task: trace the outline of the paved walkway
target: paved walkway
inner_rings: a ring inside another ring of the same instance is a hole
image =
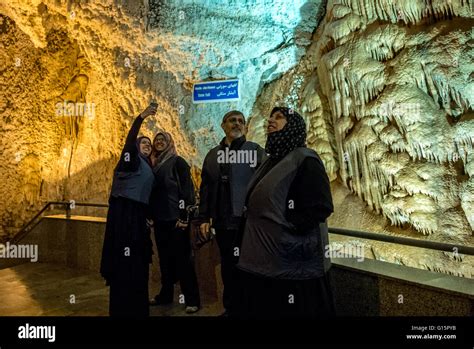
[[[99,274],[77,270],[54,264],[44,263],[27,263],[0,270],[0,316],[108,316],[108,290]],[[166,306],[155,306],[150,308],[152,316],[215,316],[223,312],[218,303],[207,304],[204,302],[203,307],[199,312],[189,315],[185,313],[183,305],[177,303]],[[157,291],[151,288],[150,295],[154,295]],[[180,287],[176,287],[178,296]],[[180,298],[176,296],[176,301]]]

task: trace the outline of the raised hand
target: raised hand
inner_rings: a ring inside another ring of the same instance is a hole
[[[157,111],[158,105],[157,103],[150,103],[150,105],[139,115],[144,119],[151,115],[155,115]]]

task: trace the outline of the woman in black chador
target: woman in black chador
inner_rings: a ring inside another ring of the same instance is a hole
[[[129,132],[119,161],[115,169],[111,192],[109,200],[109,207],[101,261],[101,273],[110,287],[109,315],[114,316],[149,316],[148,295],[148,274],[152,251],[151,239],[146,224],[146,215],[148,211],[148,204],[154,181],[154,177],[149,159],[151,152],[151,140],[147,137],[137,137],[141,124],[145,118],[156,113],[157,104],[152,104],[135,119]]]
[[[263,317],[296,316],[325,317],[334,315],[332,296],[327,277],[330,261],[325,258],[325,249],[328,239],[325,220],[333,211],[333,207],[329,181],[323,164],[317,153],[306,147],[306,126],[304,120],[299,114],[288,108],[276,107],[272,111],[268,120],[266,150],[269,157],[256,172],[249,183],[246,201],[246,219],[243,231],[238,267],[241,271],[242,284],[236,300],[238,312],[234,315]]]
[[[173,139],[168,132],[160,132],[155,137],[153,141],[152,163],[155,176],[155,186],[151,195],[150,202],[151,216],[154,222],[155,238],[159,256],[162,288],[159,294],[150,301],[150,305],[160,305],[172,303],[174,294],[174,283],[179,280],[183,295],[187,313],[194,313],[200,309],[200,299],[196,275],[191,253],[191,244],[189,232],[187,207],[195,203],[194,189],[189,166],[183,158],[177,155]]]

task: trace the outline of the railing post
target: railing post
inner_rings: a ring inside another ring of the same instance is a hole
[[[66,205],[66,218],[69,219],[71,218],[71,204],[69,201]]]

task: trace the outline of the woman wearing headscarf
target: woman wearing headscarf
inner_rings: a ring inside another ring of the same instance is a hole
[[[153,151],[151,156],[155,178],[155,185],[151,197],[151,215],[154,225],[155,238],[159,256],[161,276],[161,292],[150,301],[150,305],[160,305],[173,303],[175,282],[180,281],[181,290],[183,294],[187,313],[194,313],[200,309],[200,299],[196,275],[191,253],[191,244],[189,232],[187,207],[195,204],[194,188],[189,166],[183,158],[177,155],[173,139],[168,132],[158,132],[153,141]]]
[[[151,260],[152,247],[149,232],[146,225],[146,215],[148,208],[149,199],[154,181],[154,177],[149,159],[151,152],[151,140],[147,137],[137,137],[141,124],[145,118],[156,113],[157,105],[151,104],[134,121],[128,135],[118,163],[115,169],[111,192],[109,199],[109,206],[101,260],[101,273],[110,287],[109,315],[114,316],[149,316],[148,293],[148,280],[149,264]]]
[[[238,267],[241,271],[242,283],[238,298],[239,312],[235,315],[260,317],[291,316],[325,317],[333,315],[333,302],[327,276],[330,261],[325,259],[325,248],[328,239],[325,220],[333,211],[329,180],[322,162],[316,152],[306,147],[306,126],[303,118],[290,108],[275,107],[268,118],[266,150],[269,157],[256,172],[249,183],[246,200],[246,219],[243,231]]]

